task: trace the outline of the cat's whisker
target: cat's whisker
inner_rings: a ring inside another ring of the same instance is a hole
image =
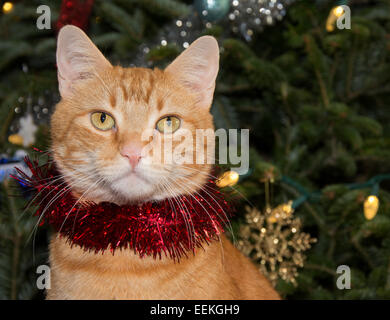
[[[246,198],[245,195],[235,188],[236,187],[230,186],[226,186],[232,189],[240,195],[244,201],[245,201],[251,206],[249,207],[255,208],[254,204],[249,201],[250,200]],[[204,173],[203,171],[190,167],[188,167],[184,165],[182,167],[186,170],[191,170],[202,173],[206,174],[208,176],[213,179],[217,180],[219,178],[209,173]],[[209,185],[208,187],[210,187]],[[216,190],[215,188],[214,190]]]
[[[64,178],[73,178],[73,175],[59,174],[61,175],[55,176],[58,178],[56,178],[47,184],[41,184],[45,187],[43,189],[38,192],[36,196],[32,199],[22,213],[21,216],[22,217],[28,209],[34,202],[35,199],[38,198],[41,193],[46,189],[52,185],[56,182]],[[53,189],[44,197],[38,205],[39,206],[55,189]],[[81,173],[81,171],[79,170],[75,170],[76,172]],[[59,185],[57,186],[60,186],[64,184],[64,182]],[[48,178],[51,179],[53,178]]]
[[[35,261],[35,242],[37,229],[41,221],[44,216],[44,212],[42,212],[39,217],[37,222],[34,227],[26,242],[27,243],[29,242],[32,236],[33,236],[32,248],[33,252],[33,258]],[[61,194],[61,195],[65,193],[64,190],[66,191],[70,191],[70,189],[65,186],[62,190],[60,190],[59,194]]]
[[[78,199],[74,204],[70,210],[68,211],[64,220],[60,227],[58,233],[58,237],[60,234],[62,229],[66,222],[68,218],[70,213],[88,192],[89,191],[94,187],[104,180],[104,177],[101,177],[84,192]]]
[[[193,185],[199,190],[203,188],[204,192],[208,194],[214,202],[216,202],[222,211],[225,217],[224,221],[226,221],[225,224],[232,235],[233,239],[233,242],[236,243],[236,239],[234,235],[233,229],[228,218],[226,213],[221,206],[211,194],[204,188],[207,184],[203,185],[197,184],[193,181],[184,176],[180,175],[179,176],[179,180],[180,178],[184,179]],[[211,204],[195,190],[196,195],[197,194],[205,200],[216,214],[221,218],[219,214]],[[179,187],[185,189],[184,185],[178,185],[177,181],[176,181],[172,179],[173,184]],[[187,192],[192,196],[191,193],[195,191],[193,190],[188,190],[187,188]],[[161,175],[161,170],[160,172],[156,170],[153,172]],[[208,211],[207,210],[202,206],[204,209],[206,213]],[[169,175],[168,178],[170,178]]]
[[[155,174],[159,174],[161,178],[163,178],[166,182],[166,178],[172,181],[172,185],[178,186],[177,181],[173,180],[170,176],[164,177],[161,173],[163,172],[156,170],[152,169],[148,171],[151,171],[155,173]],[[195,198],[192,194],[193,190],[188,190],[187,188],[187,191],[191,197],[192,197],[200,204],[211,220],[212,221],[213,221],[210,215],[207,211],[205,207],[200,203],[198,199]],[[215,212],[220,218],[219,214],[212,206],[207,200],[202,197],[209,205]],[[222,208],[221,206],[221,209],[223,212],[225,216],[227,221],[229,221],[226,214]],[[188,212],[188,208],[186,205],[188,216],[190,217],[192,226],[193,227],[193,225],[192,220]],[[180,197],[182,195],[177,195],[173,197],[175,198],[175,199]],[[199,185],[198,185],[197,186],[199,190],[203,187]],[[184,189],[186,188],[182,185],[183,186],[179,186],[180,188]],[[212,198],[215,202],[216,201],[212,196],[208,193]],[[233,234],[232,230],[231,225],[229,229],[229,231],[230,229]],[[171,196],[174,192],[170,192]],[[193,228],[193,232],[195,233],[195,229]],[[199,195],[200,197],[199,193],[195,192]]]
[[[63,185],[65,185],[53,199],[51,199],[42,212],[38,219],[38,220],[33,229],[32,232],[28,238],[27,242],[30,240],[32,235],[34,235],[33,243],[33,247],[34,249],[36,231],[42,219],[47,208],[55,201],[67,191],[71,190],[70,186],[66,184],[66,181],[64,181],[58,185],[57,188]],[[87,180],[90,177],[78,177],[74,178],[73,176],[74,180],[72,183],[79,183]],[[39,207],[41,204],[55,189],[53,189],[45,196],[37,206]]]
[[[174,195],[174,193],[170,186],[172,185],[167,180],[167,188],[171,190],[171,193],[170,191],[173,201],[174,201],[178,204],[181,210],[179,212],[181,213],[186,225],[187,232],[189,237],[190,244],[192,247],[192,229],[190,233],[190,223],[188,220],[187,214],[185,214],[185,211],[177,195]],[[183,212],[181,211],[182,209],[183,211]],[[192,226],[193,228],[193,223]],[[191,222],[192,224],[192,221]]]
[[[221,238],[222,237],[218,237],[218,238],[220,245],[222,253],[222,266],[224,262],[224,249],[223,244]],[[182,187],[187,190],[187,191],[190,195],[193,198],[200,204],[199,200],[195,197],[192,194],[191,190],[185,187]],[[207,214],[211,222],[213,220],[211,216],[208,212],[209,211],[205,211]],[[231,232],[233,236],[234,241],[235,240],[232,230]],[[203,197],[202,198],[205,200]],[[217,214],[218,216],[218,213]],[[226,214],[225,215],[226,217]]]
[[[32,204],[33,206],[34,202],[40,195],[43,191],[59,180],[61,180],[62,177],[59,177],[55,179],[50,183],[46,184],[43,184],[44,188],[43,188],[36,194],[32,200],[30,200],[26,207],[20,215],[17,220],[20,221],[25,214],[31,206]]]
[[[33,234],[34,235],[33,242],[33,251],[35,247],[35,237],[37,229],[47,209],[58,199],[62,196],[71,191],[72,191],[70,186],[66,184],[67,183],[65,181],[58,186],[65,185],[59,192],[55,197],[53,197],[45,207],[39,217],[37,222],[34,227],[32,232],[28,239],[28,242]],[[79,183],[86,180],[86,177],[82,178],[75,179]],[[40,202],[42,203],[44,199]],[[53,190],[49,193],[50,194]]]
[[[37,222],[34,227],[31,234],[30,235],[27,240],[27,242],[32,238],[30,237],[34,235],[33,242],[33,249],[34,251],[35,243],[35,237],[37,229],[48,207],[50,207],[53,202],[66,193],[67,192],[72,190],[68,184],[67,186],[65,181],[62,182],[62,183],[57,186],[60,187],[61,185],[65,185],[53,199],[51,199],[42,212],[39,217]],[[44,200],[48,196],[56,189],[54,189],[48,193],[41,201],[38,205],[38,208],[40,205]],[[80,179],[75,181],[82,181],[86,178],[79,178]]]
[[[184,179],[189,183],[200,189],[204,188],[203,189],[203,190],[219,207],[224,215],[225,219],[225,224],[232,235],[233,239],[233,242],[236,243],[236,241],[230,221],[226,213],[222,207],[218,202],[202,185],[198,184],[191,180],[185,177],[181,177]],[[221,218],[219,214],[211,204],[201,195],[200,195],[198,191],[195,191],[196,195],[197,194],[206,201],[216,214]]]
[[[175,221],[177,221],[177,212],[175,207],[172,201],[170,195],[167,199],[169,203],[175,214]],[[166,183],[164,182],[162,182],[162,186],[165,191],[169,194],[170,194],[170,193],[167,187],[166,188]],[[177,253],[176,248],[173,248],[174,254],[176,255]]]
[[[188,188],[181,186],[182,188],[186,190],[191,197],[202,206],[202,207],[208,216],[211,222],[213,223],[213,219],[206,209],[200,202],[192,193],[192,190],[188,190]],[[219,240],[222,250],[222,257],[225,257],[224,256],[224,251],[221,238],[219,236]],[[219,216],[217,212],[216,212],[218,216]],[[200,196],[199,193],[198,195]],[[202,198],[205,200],[203,197]],[[210,203],[209,205],[211,206]],[[223,259],[225,258],[221,258]]]

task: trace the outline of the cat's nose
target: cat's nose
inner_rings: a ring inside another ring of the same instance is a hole
[[[120,152],[122,156],[128,158],[129,162],[131,165],[133,169],[137,166],[141,158],[141,153],[142,149],[140,146],[133,144],[129,144],[122,147]]]

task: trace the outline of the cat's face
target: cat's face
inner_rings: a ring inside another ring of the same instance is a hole
[[[194,152],[191,163],[180,164],[168,155],[178,146],[186,150],[203,149],[209,162],[214,153],[214,139],[205,139],[200,145],[196,140],[196,129],[213,129],[212,117],[209,111],[212,99],[218,67],[219,55],[217,42],[211,37],[200,38],[163,71],[154,69],[112,67],[109,63],[80,29],[68,25],[62,29],[59,35],[57,54],[58,76],[62,99],[56,107],[51,124],[53,156],[59,169],[76,194],[86,199],[97,201],[109,201],[121,204],[137,201],[147,201],[191,193],[199,189],[206,180],[210,172],[211,164],[196,164]],[[183,133],[192,135],[192,139],[181,138]]]

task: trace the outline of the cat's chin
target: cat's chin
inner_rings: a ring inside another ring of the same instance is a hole
[[[137,174],[132,174],[126,175],[116,181],[112,185],[113,191],[121,198],[121,202],[123,201],[132,203],[133,202],[143,202],[151,200],[156,191],[155,186],[143,177]]]
[[[183,190],[171,190],[168,192],[159,186],[161,185],[151,183],[140,177],[124,177],[110,186],[109,190],[97,190],[96,195],[90,194],[93,202],[99,203],[100,202],[110,202],[119,205],[141,204],[146,202],[157,201],[161,201],[165,199],[175,197],[186,193],[180,192]]]

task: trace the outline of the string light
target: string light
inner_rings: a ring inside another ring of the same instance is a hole
[[[341,17],[344,13],[344,10],[342,6],[338,6],[336,7],[335,7],[331,10],[326,22],[326,29],[329,33],[330,32],[334,31],[335,28],[334,25],[337,19]]]
[[[236,172],[232,170],[233,171],[227,171],[222,174],[218,179],[216,182],[216,185],[221,188],[228,186],[233,186],[238,182],[239,178],[239,174]]]
[[[8,13],[12,11],[13,7],[13,3],[11,2],[5,2],[2,7],[3,13],[7,14]]]
[[[343,185],[350,190],[364,189],[368,188],[372,188],[369,196],[365,199],[363,207],[364,209],[364,215],[367,220],[372,220],[376,215],[378,211],[380,202],[377,196],[379,192],[380,185],[381,181],[390,180],[390,173],[386,174],[380,174],[373,177],[366,182],[358,183],[347,184]],[[321,191],[310,192],[300,184],[289,177],[283,176],[281,180],[285,183],[291,186],[297,190],[301,195],[298,199],[294,200],[291,206],[293,210],[296,209],[302,204],[307,201],[318,201],[321,199],[322,193]]]
[[[338,6],[333,9],[333,14],[337,17],[341,17],[344,12],[344,8],[343,10],[342,6]]]
[[[371,195],[367,197],[364,202],[364,215],[367,220],[371,220],[376,216],[379,206],[379,201],[378,197],[374,195]]]

